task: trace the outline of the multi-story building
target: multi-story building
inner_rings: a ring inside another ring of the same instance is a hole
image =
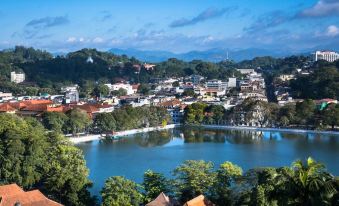
[[[331,51],[316,51],[314,55],[314,60],[316,61],[321,60],[325,60],[329,62],[333,62],[339,59],[339,53],[338,53]]]
[[[21,72],[17,73],[13,71],[13,73],[12,71],[10,75],[11,79],[11,82],[20,83],[25,81],[25,74]]]
[[[193,75],[190,76],[190,78],[193,84],[196,85],[200,84],[200,82],[205,78],[202,76],[193,74]]]
[[[226,90],[227,86],[227,82],[223,82],[220,80],[209,80],[211,81],[207,81],[205,85],[207,89],[215,89],[221,91],[222,91]]]
[[[65,103],[72,103],[79,102],[79,98],[78,85],[72,85],[74,86],[69,86],[63,87],[61,88],[61,92],[64,93],[65,97]]]
[[[237,80],[234,76],[233,78],[229,78],[228,83],[227,87],[228,85],[228,88],[232,88],[237,86]]]

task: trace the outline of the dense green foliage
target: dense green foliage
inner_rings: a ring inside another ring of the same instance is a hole
[[[70,133],[74,134],[78,133],[83,132],[92,124],[92,121],[89,116],[85,111],[78,108],[76,108],[66,112],[66,114],[59,112],[45,112],[42,116],[42,123],[46,129],[60,133],[64,133],[66,134]]]
[[[171,189],[170,188],[170,182],[165,178],[163,174],[155,172],[151,170],[147,170],[144,174],[143,188],[145,192],[144,193],[144,202],[147,203],[153,200],[154,199],[162,192],[166,194],[169,194]]]
[[[114,176],[116,177],[111,177],[107,179],[103,188],[101,192],[102,198],[102,206],[139,206],[142,202],[142,194],[137,190],[140,186],[133,182],[124,178],[119,176]]]
[[[309,75],[301,75],[297,77],[297,79],[291,81],[291,87],[295,97],[304,98],[318,99],[327,98],[339,99],[339,67],[332,66],[330,67],[322,67],[316,70]]]
[[[176,191],[181,202],[185,202],[201,194],[206,194],[212,187],[214,183],[215,179],[215,175],[212,170],[213,166],[212,162],[199,161],[187,160],[181,165],[176,168],[173,172],[175,179],[175,185]]]
[[[0,184],[16,183],[26,189],[40,189],[46,196],[66,205],[92,205],[94,204],[87,189],[91,184],[88,178],[88,170],[86,166],[84,158],[81,151],[69,143],[66,139],[55,133],[47,133],[43,126],[33,118],[23,119],[15,115],[5,114],[0,114],[0,121]]]
[[[189,105],[185,108],[184,119],[184,123],[187,124],[200,124],[204,123],[211,124],[215,123],[215,124],[219,123],[223,120],[224,116],[224,114],[226,111],[223,106],[219,105],[206,105],[208,104],[197,102],[199,103],[194,103],[190,105]]]
[[[322,206],[322,205],[333,206],[338,204],[338,188],[339,184],[337,178],[332,176],[321,163],[317,162],[309,157],[306,162],[299,160],[292,163],[291,167],[284,167],[276,168],[268,167],[251,169],[244,173],[240,167],[230,162],[224,162],[216,170],[211,162],[207,162],[200,160],[188,160],[173,170],[173,179],[166,179],[162,174],[151,171],[145,172],[144,179],[144,190],[138,187],[138,185],[120,177],[109,178],[106,183],[102,193],[103,195],[104,205],[115,205],[122,204],[122,200],[125,201],[123,205],[135,205],[138,200],[140,204],[140,196],[143,190],[146,203],[155,198],[162,192],[176,199],[182,204],[195,197],[202,194],[218,206],[239,205],[258,205],[262,206],[283,205]]]
[[[132,57],[115,55],[108,52],[101,52],[94,49],[84,49],[70,53],[65,56],[59,56],[54,58],[47,52],[30,48],[16,47],[12,50],[5,50],[0,52],[0,86],[1,90],[23,95],[35,95],[42,92],[53,93],[58,92],[62,85],[65,85],[77,83],[81,89],[81,97],[92,95],[98,96],[107,94],[107,89],[101,84],[125,80],[135,83],[147,83],[153,78],[183,77],[193,74],[197,74],[210,79],[216,78],[225,80],[229,77],[234,76],[240,78],[243,76],[235,69],[250,68],[263,72],[267,84],[268,96],[270,100],[273,100],[273,88],[271,84],[274,78],[280,74],[286,74],[297,73],[295,69],[306,69],[312,73],[308,76],[302,75],[298,75],[296,80],[291,82],[292,92],[295,97],[316,99],[327,98],[338,98],[338,71],[339,65],[338,61],[333,63],[322,61],[312,63],[311,58],[303,56],[292,56],[284,58],[262,57],[258,57],[251,60],[246,60],[238,63],[231,61],[224,61],[217,63],[206,62],[198,60],[187,62],[172,58],[166,61],[158,63],[154,70],[146,70],[141,66],[140,70],[134,65],[143,63]],[[14,84],[9,82],[9,76],[11,71],[25,71],[29,85]],[[148,93],[149,89],[145,84],[140,87],[140,93]],[[93,63],[86,61],[90,56],[93,60]]]
[[[184,120],[184,124],[215,124],[238,125],[242,125],[266,127],[272,127],[276,126],[283,127],[295,127],[308,128],[325,129],[330,127],[333,129],[337,126],[339,126],[339,104],[329,104],[324,109],[320,109],[320,106],[315,104],[314,100],[307,99],[301,102],[294,104],[287,104],[283,106],[280,106],[274,103],[270,103],[256,100],[246,99],[245,101],[229,110],[225,110],[222,106],[216,105],[208,105],[204,103],[193,103],[185,108]]]
[[[158,126],[162,125],[164,121],[168,122],[172,121],[166,109],[158,107],[150,107],[146,106],[140,107],[136,107],[126,106],[128,107],[123,107],[113,111],[112,113],[101,114],[96,116],[94,120],[93,129],[99,131],[100,133],[112,131],[118,131],[148,127]]]
[[[104,87],[95,85],[100,84],[125,80],[136,83],[148,83],[151,78],[179,77],[197,74],[210,78],[218,78],[225,79],[233,75],[240,76],[239,72],[236,71],[233,66],[223,63],[212,63],[199,61],[185,62],[177,59],[173,59],[157,64],[155,70],[147,70],[142,67],[140,71],[133,66],[136,64],[141,65],[141,62],[134,58],[129,58],[124,55],[121,56],[112,54],[108,52],[101,52],[94,49],[84,49],[70,53],[65,56],[58,56],[54,58],[49,53],[31,48],[17,47],[13,50],[5,50],[0,53],[0,79],[5,80],[0,83],[0,88],[5,91],[10,91],[16,94],[37,94],[42,87],[50,93],[54,93],[58,91],[62,85],[78,83],[81,88],[81,96],[86,96],[92,94],[99,96],[100,94],[104,95],[107,91]],[[21,85],[13,84],[9,82],[9,76],[11,71],[21,71],[25,72],[27,81],[35,84],[29,88]],[[146,85],[142,85],[140,89],[140,93],[147,93],[149,89]],[[93,60],[93,63],[86,61],[90,56]]]

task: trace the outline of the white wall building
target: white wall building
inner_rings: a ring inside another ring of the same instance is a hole
[[[207,89],[215,89],[221,91],[223,91],[227,89],[227,83],[225,82],[220,81],[222,80],[211,80],[207,81],[205,85]]]
[[[325,60],[329,62],[333,62],[339,59],[339,54],[335,52],[331,51],[316,51],[314,56],[314,60],[316,61],[321,60]]]
[[[248,74],[256,72],[253,70],[255,69],[237,69],[237,71],[238,71],[242,74]]]
[[[236,78],[229,78],[228,83],[228,87],[231,88],[236,87]]]
[[[132,86],[133,85],[121,83],[117,83],[115,84],[105,84],[110,90],[111,91],[116,91],[120,89],[125,89],[127,91],[127,95],[130,95],[135,93]]]
[[[13,71],[13,73],[12,71],[10,75],[11,77],[11,82],[20,83],[24,81],[25,81],[25,74],[23,73],[17,73]]]

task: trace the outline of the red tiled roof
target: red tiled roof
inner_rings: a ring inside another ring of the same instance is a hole
[[[176,106],[181,104],[181,101],[177,99],[174,99],[174,100],[163,102],[158,105],[166,107],[171,106]]]
[[[106,104],[93,104],[92,106],[96,107],[97,108],[109,108],[113,106],[114,105]]]
[[[98,109],[98,108],[92,105],[86,104],[82,105],[75,105],[74,108],[78,108],[83,110],[87,112],[88,113],[92,113],[100,111]]]
[[[16,203],[20,203],[23,206],[62,206],[62,205],[49,199],[42,194],[39,190],[36,190],[25,192],[17,185],[15,184],[12,184],[8,185],[0,186],[0,206],[12,206],[16,204]]]
[[[7,103],[3,103],[5,104],[1,104],[0,107],[0,112],[11,112],[17,110],[16,108]]]
[[[207,199],[202,195],[199,195],[199,196],[185,203],[184,206],[214,206],[214,204]]]
[[[174,204],[168,196],[167,196],[162,192],[161,192],[158,197],[151,202],[147,204],[145,205],[147,206],[173,206]]]
[[[54,103],[50,100],[26,100],[21,102],[27,104],[25,105],[36,104],[50,104]]]
[[[0,186],[0,197],[6,196],[19,194],[23,192],[25,192],[16,184],[8,184],[10,185],[6,185]]]
[[[140,84],[133,84],[131,85],[133,90],[137,90],[139,88]]]

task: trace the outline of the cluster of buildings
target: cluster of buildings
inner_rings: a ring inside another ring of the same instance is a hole
[[[238,94],[236,99],[238,103],[242,101],[247,98],[251,98],[257,100],[266,101],[267,103],[266,88],[265,81],[261,73],[257,73],[254,69],[238,69],[238,71],[244,75],[245,75],[245,78],[239,81],[239,85],[240,91]]]
[[[148,86],[151,90],[146,96],[137,92],[141,84],[131,84],[125,81],[112,84],[105,84],[110,91],[110,95],[97,98],[85,99],[79,99],[79,86],[77,85],[62,87],[59,95],[40,94],[40,96],[24,96],[16,97],[9,93],[0,93],[0,112],[13,113],[24,116],[38,116],[45,112],[66,112],[71,109],[78,108],[85,110],[93,118],[97,113],[106,112],[110,112],[122,106],[129,105],[133,107],[137,107],[146,105],[166,108],[171,116],[174,123],[181,123],[184,114],[184,110],[186,106],[196,102],[203,102],[209,104],[221,105],[228,109],[240,103],[245,99],[249,97],[263,101],[267,101],[265,93],[265,82],[261,74],[256,72],[252,69],[243,69],[238,70],[244,75],[239,79],[232,77],[225,81],[216,79],[206,80],[203,76],[197,75],[192,75],[187,77],[175,78],[155,78],[151,80]],[[113,91],[121,91],[125,91],[123,95],[117,96]],[[154,65],[145,65],[151,67]]]
[[[333,62],[337,60],[339,60],[339,53],[332,51],[316,51],[314,54],[314,61],[324,60],[329,62]]]

